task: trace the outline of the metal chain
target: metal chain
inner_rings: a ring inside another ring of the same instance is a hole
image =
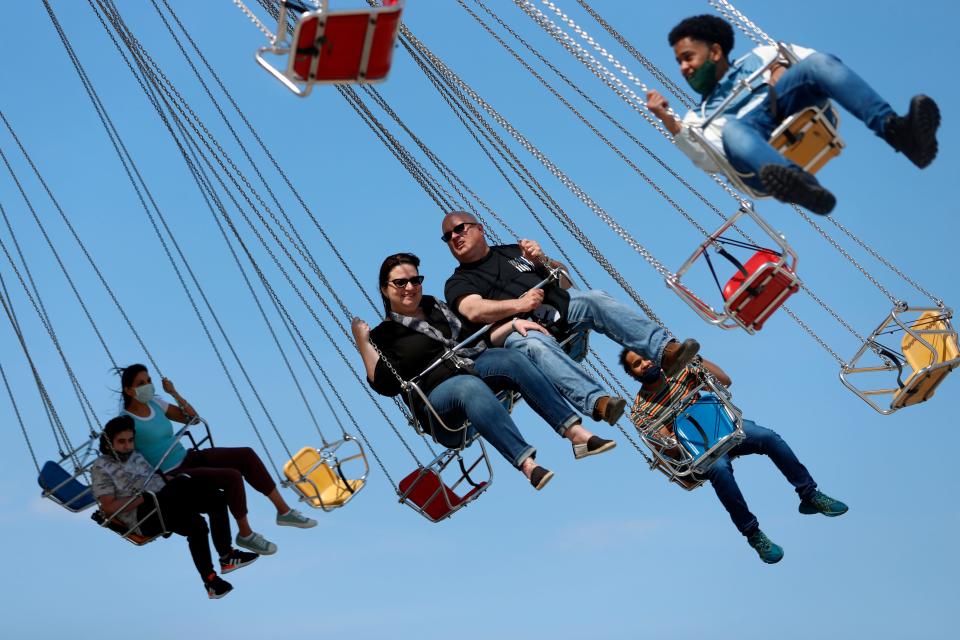
[[[26,443],[30,454],[38,474],[40,473],[40,466],[27,431],[21,414],[3,367],[0,363],[0,377],[3,381],[10,401],[15,413],[17,420]]]
[[[776,41],[773,39],[726,0],[708,0],[708,3],[722,13],[725,10],[737,18],[740,23],[752,30],[754,34],[770,45],[776,46]],[[751,36],[758,44],[762,44],[757,39]]]
[[[688,108],[693,108],[698,102],[638,50],[619,32],[615,29],[585,0],[577,0],[578,4],[592,17],[629,53],[661,83],[670,93],[676,97]]]
[[[233,0],[233,2],[251,21],[267,38],[272,44],[277,36],[274,35],[242,0]]]

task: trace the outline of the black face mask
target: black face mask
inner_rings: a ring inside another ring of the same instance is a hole
[[[113,455],[119,462],[124,463],[129,460],[133,452],[134,451],[123,452],[113,451]]]
[[[643,384],[653,383],[659,380],[662,374],[662,369],[658,364],[651,367],[644,373],[637,378]]]

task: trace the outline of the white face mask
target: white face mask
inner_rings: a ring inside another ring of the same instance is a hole
[[[135,388],[135,396],[138,401],[142,403],[147,403],[155,397],[155,390],[152,383],[148,383]]]

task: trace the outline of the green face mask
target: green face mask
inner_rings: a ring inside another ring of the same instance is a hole
[[[707,59],[687,80],[690,86],[699,94],[705,96],[712,92],[718,81],[716,72],[718,67],[714,61]]]

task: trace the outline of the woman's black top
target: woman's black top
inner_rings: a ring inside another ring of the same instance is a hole
[[[404,380],[410,380],[418,375],[447,351],[442,343],[390,319],[384,321],[371,330],[370,337],[382,354],[377,364],[373,380],[368,380],[372,388],[381,395],[394,396],[401,392],[400,382],[388,367],[384,359],[388,361]],[[456,368],[451,361],[444,361],[417,383],[426,395],[442,382],[455,375],[470,373],[466,370]],[[428,323],[437,329],[447,338],[452,338],[449,324],[434,303],[435,299],[431,296],[423,296],[420,307],[424,312]]]

